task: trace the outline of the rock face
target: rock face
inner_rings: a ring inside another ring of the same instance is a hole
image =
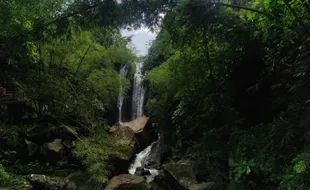
[[[149,190],[151,189],[148,185],[143,177],[126,174],[121,174],[123,175],[116,176],[111,179],[105,190]]]

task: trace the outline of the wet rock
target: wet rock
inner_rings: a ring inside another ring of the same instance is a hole
[[[161,134],[158,140],[157,140],[151,148],[151,151],[143,161],[142,164],[143,167],[147,169],[159,169],[161,168],[161,164],[167,159],[167,155],[169,154],[170,150],[168,146],[166,145],[162,136]]]
[[[146,182],[144,178],[140,176],[136,176],[128,174],[121,174],[123,175],[116,176],[112,178],[105,189],[106,190],[150,190],[151,188]]]
[[[137,167],[135,173],[135,175],[139,176],[143,176],[144,174],[144,168],[140,167]]]
[[[135,175],[140,176],[142,176],[151,175],[150,171],[145,169],[142,167],[137,167],[135,173]]]
[[[65,181],[61,178],[55,177],[51,177],[44,175],[34,174],[32,174],[26,177],[26,178],[30,183],[32,187],[33,190],[61,190],[65,188],[66,186],[66,185]]]

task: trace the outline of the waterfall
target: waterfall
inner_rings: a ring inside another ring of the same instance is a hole
[[[143,115],[143,111],[145,92],[145,87],[143,84],[144,77],[142,73],[142,71],[143,63],[136,63],[136,70],[134,75],[133,86],[132,106],[132,120],[136,119],[138,117]]]
[[[126,77],[128,72],[128,68],[127,65],[125,65],[121,67],[119,72],[120,76],[119,81],[119,94],[117,103],[118,111],[119,111],[118,116],[118,124],[122,124],[123,123],[122,120],[122,110],[124,99],[122,81],[122,77]]]
[[[154,142],[145,149],[138,154],[136,156],[134,161],[130,166],[129,170],[128,170],[130,174],[134,175],[136,170],[138,167],[142,167],[142,161],[147,157],[151,150],[153,145],[156,143]]]
[[[131,114],[132,120],[134,120],[138,117],[143,115],[144,101],[146,89],[143,83],[144,79],[144,74],[143,76],[142,71],[143,63],[136,63],[136,68],[133,80],[133,85],[132,103],[132,107]],[[159,173],[157,169],[151,168],[147,168],[146,164],[149,163],[149,156],[152,156],[152,152],[155,147],[156,149],[158,141],[151,143],[146,149],[145,149],[136,155],[135,159],[130,166],[128,170],[129,174],[135,175],[137,168],[142,167],[144,171],[148,171],[148,174],[144,174],[147,180],[147,182],[151,182]],[[160,135],[159,138],[160,140]]]
[[[148,156],[151,152],[152,148],[157,142],[153,142],[152,144],[148,146],[148,147],[138,154],[136,156],[134,161],[130,166],[128,170],[129,173],[133,175],[135,174],[136,170],[138,167],[142,167],[146,170],[149,171],[149,175],[146,175],[147,182],[150,182],[154,180],[154,179],[159,173],[157,169],[147,169],[143,167],[143,163],[143,162]]]

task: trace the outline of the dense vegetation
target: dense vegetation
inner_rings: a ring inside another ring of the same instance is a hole
[[[309,100],[309,69],[308,65],[309,55],[309,4],[305,1],[285,0],[267,1],[241,1],[236,5],[237,9],[228,8],[224,6],[208,6],[208,2],[200,1],[191,1],[187,4],[178,7],[165,18],[161,31],[154,42],[144,64],[152,96],[147,105],[148,110],[151,115],[158,118],[164,126],[169,126],[169,133],[175,140],[176,147],[174,151],[175,159],[185,158],[195,160],[201,169],[201,180],[210,180],[216,182],[217,189],[309,189],[309,183]],[[244,10],[244,6],[254,10]]]
[[[235,0],[217,1],[195,0],[170,1],[166,0],[117,1],[111,0],[63,0],[55,1],[37,0],[0,0],[0,85],[15,93],[17,97],[25,102],[24,108],[1,105],[0,150],[0,187],[18,189],[29,188],[24,176],[33,173],[47,173],[61,169],[83,169],[95,184],[104,185],[113,173],[111,157],[126,157],[132,153],[120,139],[108,134],[109,116],[118,96],[120,79],[124,87],[124,94],[130,87],[130,79],[119,76],[117,72],[122,65],[132,65],[139,59],[128,46],[130,39],[121,36],[121,28],[139,28],[142,24],[154,30],[161,21],[160,31],[144,60],[144,69],[149,89],[149,95],[146,108],[148,114],[157,122],[170,141],[165,142],[173,147],[172,160],[188,159],[193,160],[197,166],[197,176],[200,181],[214,181],[216,189],[308,189],[310,185],[309,176],[310,172],[309,83],[309,26],[310,4],[307,0]],[[31,151],[24,153],[25,147],[34,146],[30,141],[41,146],[57,138],[68,139],[76,145],[57,162],[45,157],[38,157]]]
[[[0,186],[6,186],[19,190],[27,184],[13,176],[34,173],[44,173],[50,169],[46,164],[47,160],[34,155],[29,158],[27,152],[22,154],[21,149],[25,148],[25,140],[34,142],[40,145],[58,138],[78,139],[74,154],[83,164],[88,166],[93,179],[103,183],[107,181],[108,172],[106,160],[113,154],[125,154],[123,146],[113,137],[109,137],[106,119],[102,116],[107,115],[110,107],[116,103],[119,92],[118,84],[121,79],[125,91],[130,87],[129,80],[118,75],[118,68],[122,65],[132,65],[137,58],[127,46],[130,42],[130,38],[121,37],[120,30],[116,27],[102,27],[95,22],[82,24],[74,15],[70,16],[71,9],[84,9],[82,2],[56,1],[42,1],[6,0],[0,2],[1,12],[0,52],[1,72],[1,87],[5,87],[9,91],[13,91],[18,95],[18,99],[26,101],[26,105],[21,105],[16,107],[2,106],[1,143],[0,178]],[[2,165],[10,169],[9,174],[5,171]],[[94,150],[96,146],[102,148],[102,151]],[[100,136],[92,136],[99,130]],[[51,166],[55,169],[60,168],[55,164]],[[92,137],[85,140],[84,135]],[[63,168],[73,168],[69,165]],[[64,156],[63,160],[70,159]],[[98,160],[96,164],[93,157]],[[66,3],[69,7],[65,9]]]

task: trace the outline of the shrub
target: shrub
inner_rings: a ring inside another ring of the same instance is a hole
[[[26,180],[19,176],[17,176],[13,174],[6,171],[4,167],[0,164],[0,187],[8,187],[13,190],[15,189],[18,190],[28,189],[29,185],[29,184]]]
[[[90,136],[78,140],[74,154],[77,158],[81,160],[85,166],[87,171],[90,175],[93,181],[102,184],[106,183],[111,172],[113,167],[109,162],[110,157],[117,157],[122,158],[131,156],[131,148],[127,145],[120,139],[114,136],[108,134],[106,130],[94,130]]]

